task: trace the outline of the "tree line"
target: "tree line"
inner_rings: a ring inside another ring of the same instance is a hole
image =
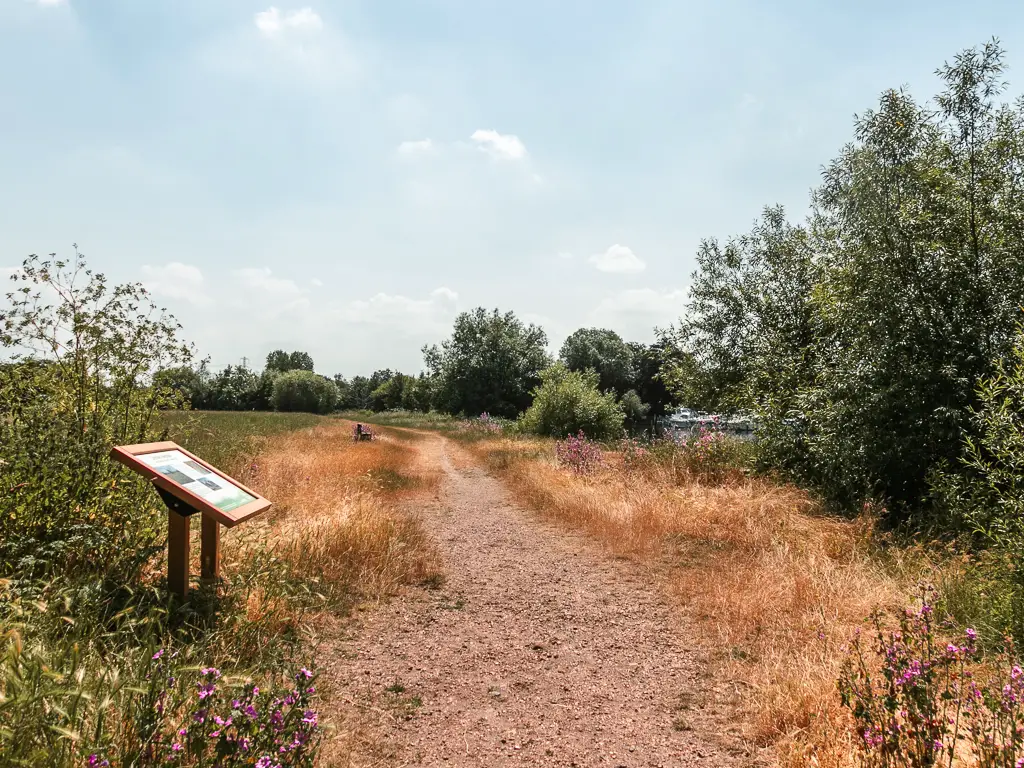
[[[191,408],[209,410],[272,410],[324,412],[352,410],[441,412],[472,417],[485,413],[498,418],[514,419],[529,408],[542,382],[555,380],[546,371],[578,374],[577,378],[556,377],[559,382],[572,382],[587,397],[607,400],[618,431],[625,425],[638,428],[664,413],[674,400],[659,377],[664,353],[660,346],[624,341],[614,330],[586,328],[574,332],[564,343],[556,360],[548,353],[546,332],[536,326],[523,324],[513,313],[479,308],[457,316],[451,337],[438,345],[424,348],[425,370],[414,376],[383,368],[368,376],[321,375],[314,371],[314,360],[306,352],[275,350],[268,355],[263,370],[258,373],[243,366],[227,366],[216,373],[209,370],[208,362],[158,371],[155,380],[159,386],[181,393]],[[569,426],[594,429],[594,424],[574,423]],[[615,429],[604,429],[598,437],[614,434]]]

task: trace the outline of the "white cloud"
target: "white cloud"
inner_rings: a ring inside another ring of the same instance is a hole
[[[403,296],[379,293],[367,300],[357,300],[350,303],[346,313],[350,322],[391,326],[411,334],[424,333],[423,325],[447,325],[456,312],[458,293],[446,287],[440,287],[431,292],[427,299],[414,299]]]
[[[328,23],[310,7],[297,10],[283,10],[274,5],[266,10],[256,13],[246,25],[224,35],[215,37],[199,48],[196,54],[202,65],[215,72],[258,80],[264,85],[276,85],[293,88],[300,83],[317,87],[354,84],[362,78],[363,68],[357,46],[344,35],[343,31]]]
[[[216,368],[245,355],[258,360],[274,348],[303,349],[313,356],[319,372],[368,373],[376,368],[390,367],[413,373],[422,367],[422,345],[436,342],[448,335],[459,306],[457,293],[445,285],[418,297],[386,292],[362,296],[314,289],[311,276],[251,267],[215,273],[208,269],[205,279],[196,267],[176,263],[143,269],[148,282],[169,289],[161,292],[168,297],[167,306],[184,325],[183,337],[195,343],[202,354],[212,354]],[[207,298],[197,303],[196,296]]]
[[[458,301],[458,293],[446,287],[440,287],[431,292],[432,298],[441,302],[453,304]]]
[[[397,148],[398,154],[408,156],[432,153],[435,149],[434,145],[431,139],[428,138],[420,140],[410,140],[401,142]]]
[[[275,38],[289,31],[294,31],[298,33],[309,33],[321,31],[324,25],[321,17],[309,7],[283,13],[276,6],[272,6],[266,10],[255,14],[254,23],[260,33],[269,38]]]
[[[260,292],[284,300],[300,298],[305,292],[293,279],[275,277],[270,268],[243,268],[233,271],[242,287],[252,291]]]
[[[36,0],[36,4],[42,7],[55,7],[69,4],[68,3],[68,0]]]
[[[558,259],[569,260],[574,259],[574,255],[570,252],[563,252],[565,251],[557,253]]]
[[[195,305],[207,304],[210,300],[205,289],[205,278],[199,268],[179,262],[171,262],[162,266],[144,265],[141,269],[143,284],[148,291],[155,296],[181,300]]]
[[[509,134],[501,134],[494,130],[477,129],[470,137],[482,150],[487,152],[494,157],[506,159],[523,159],[527,154],[525,146],[517,136]]]
[[[645,263],[629,248],[615,243],[603,253],[591,256],[589,260],[599,271],[619,274],[636,273],[643,271],[646,267]]]
[[[688,292],[681,289],[662,291],[647,288],[622,291],[605,297],[590,314],[590,322],[596,326],[613,328],[629,340],[648,340],[653,338],[655,327],[665,327],[677,321],[684,311]]]
[[[314,278],[310,280],[310,282],[313,287],[322,287],[324,284],[321,280],[317,278]]]

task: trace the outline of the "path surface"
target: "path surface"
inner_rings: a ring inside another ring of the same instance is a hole
[[[417,591],[372,611],[335,655],[327,674],[349,701],[366,714],[381,741],[392,745],[393,753],[379,764],[471,766],[691,766],[752,765],[716,735],[716,717],[694,693],[702,690],[700,657],[682,624],[636,564],[613,559],[585,539],[540,521],[514,503],[504,485],[480,468],[454,469],[449,455],[455,448],[439,437],[416,443],[444,468],[445,478],[437,500],[424,511],[424,523],[442,551],[447,579],[440,589]]]

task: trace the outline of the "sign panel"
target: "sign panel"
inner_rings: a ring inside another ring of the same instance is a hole
[[[152,480],[156,485],[205,515],[226,526],[230,527],[269,508],[271,503],[257,493],[208,464],[173,442],[154,443],[115,447],[111,454],[113,458]]]
[[[256,501],[255,497],[228,480],[188,457],[180,449],[139,455],[139,460],[224,512],[230,512],[246,504]]]

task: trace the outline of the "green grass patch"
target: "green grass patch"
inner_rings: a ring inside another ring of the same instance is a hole
[[[349,411],[338,414],[340,418],[369,424],[402,428],[435,430],[447,432],[457,429],[461,420],[450,415],[434,412],[427,413],[404,411],[392,411],[376,413],[369,411]]]
[[[228,471],[249,459],[258,453],[266,437],[313,427],[323,422],[325,418],[314,414],[247,411],[164,411],[159,416],[162,427],[166,430],[167,438],[176,442],[205,460]]]

